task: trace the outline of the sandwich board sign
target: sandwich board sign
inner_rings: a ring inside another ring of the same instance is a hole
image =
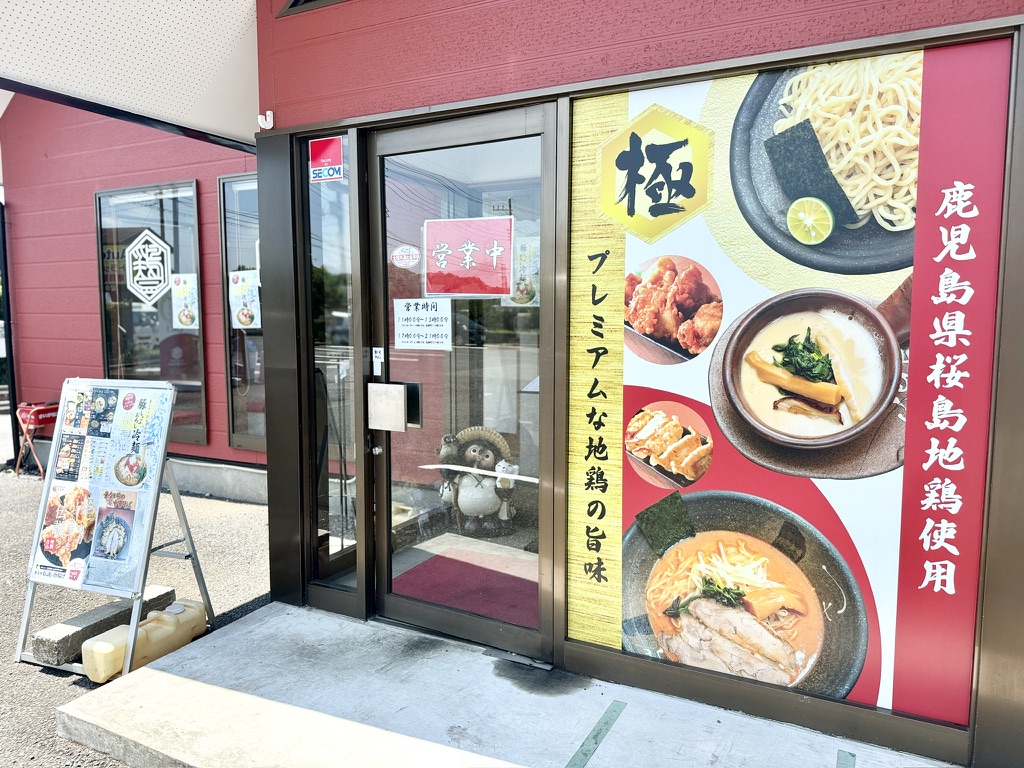
[[[133,600],[123,670],[125,674],[132,668],[134,649],[143,606],[143,594],[151,554],[190,560],[205,605],[208,627],[212,628],[214,614],[174,475],[166,458],[168,433],[175,396],[173,384],[160,381],[92,380],[73,378],[63,383],[28,567],[29,582],[15,661],[26,661],[82,673],[82,664],[50,665],[38,660],[25,648],[36,585],[49,584]],[[153,548],[153,536],[162,480],[166,482],[176,509],[182,537]],[[184,544],[187,553],[169,550],[174,544]]]
[[[62,390],[34,538],[29,577],[34,582],[115,594],[142,591],[159,493],[174,395],[173,385],[163,382],[67,379]]]

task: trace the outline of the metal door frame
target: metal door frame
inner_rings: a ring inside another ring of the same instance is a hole
[[[374,569],[376,588],[375,611],[383,617],[485,644],[548,662],[554,657],[555,600],[554,565],[555,528],[552,468],[555,463],[554,419],[541,424],[539,465],[542,473],[539,489],[538,530],[539,630],[528,629],[397,596],[387,595],[389,533],[386,513],[375,520],[376,547]],[[370,251],[370,280],[372,305],[372,347],[389,348],[386,290],[387,280],[381,209],[383,201],[383,156],[532,136],[542,137],[542,167],[551,167],[556,155],[555,104],[542,104],[418,125],[380,129],[367,136],[366,157]],[[555,180],[553,174],[541,173],[541,252],[552,255],[541,261],[541,318],[539,355],[541,386],[540,413],[553,413],[554,404],[556,356],[563,335],[556,333],[556,320],[555,199]],[[378,510],[390,509],[389,441],[387,432],[373,432],[370,439],[384,450],[373,459],[374,505]],[[387,359],[381,376],[374,376],[373,381],[388,382]]]

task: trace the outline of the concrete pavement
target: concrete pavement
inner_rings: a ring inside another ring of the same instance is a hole
[[[238,766],[471,766],[518,765],[533,768],[652,766],[755,768],[935,768],[946,764],[647,691],[527,665],[479,647],[378,622],[362,622],[311,609],[274,603],[202,638],[192,644],[62,706],[58,713],[58,732],[134,766],[180,765],[231,768]]]
[[[218,628],[187,646],[128,675],[98,687],[81,677],[12,660],[26,585],[26,571],[42,486],[38,478],[0,474],[0,632],[0,645],[8,649],[0,692],[0,765],[237,767],[241,766],[481,766],[518,765],[533,768],[595,768],[654,765],[743,768],[949,768],[948,764],[651,692],[527,665],[489,649],[380,622],[364,622],[312,609],[267,603],[268,581],[266,507],[188,496],[183,500],[218,619]],[[39,595],[32,630],[78,614],[103,596],[48,587]],[[153,558],[148,583],[173,587],[181,599],[199,597],[190,567],[181,561]],[[165,541],[177,532],[173,507],[165,493],[158,510],[156,541]]]

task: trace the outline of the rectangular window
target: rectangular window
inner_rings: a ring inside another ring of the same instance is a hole
[[[203,361],[200,262],[195,181],[175,183],[96,193],[98,242],[103,309],[104,359],[106,377],[117,379],[169,381],[175,386],[176,396],[169,435],[171,441],[201,444],[206,443],[206,414]]]
[[[263,368],[263,344],[257,190],[256,174],[246,174],[220,178],[220,216],[224,295],[226,368],[228,380],[229,440],[233,447],[265,451],[266,401]]]
[[[320,8],[347,1],[345,0],[290,0],[279,13],[277,17],[282,17],[301,12]]]

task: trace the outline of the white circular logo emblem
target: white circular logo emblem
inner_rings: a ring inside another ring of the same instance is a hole
[[[409,245],[400,245],[394,249],[391,255],[391,262],[397,267],[406,269],[410,269],[415,267],[419,264],[421,256],[419,249],[417,247]]]

